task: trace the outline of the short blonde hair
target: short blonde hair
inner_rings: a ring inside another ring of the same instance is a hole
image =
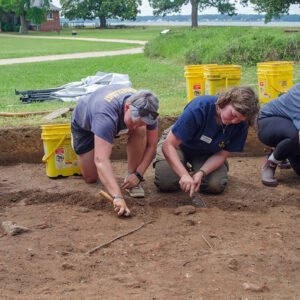
[[[217,101],[216,102],[216,107],[219,107],[221,109],[225,107],[226,105],[231,104],[234,109],[247,119],[247,122],[249,126],[253,125],[255,118],[258,113],[259,109],[259,102],[257,96],[251,87],[243,86],[238,87],[234,87],[225,92],[220,93]]]

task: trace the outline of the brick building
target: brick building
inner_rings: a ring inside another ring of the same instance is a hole
[[[46,17],[46,22],[42,22],[40,25],[32,24],[31,25],[31,29],[37,31],[45,31],[43,32],[50,31],[55,31],[60,32],[60,20],[59,11],[62,10],[51,3],[50,4],[50,8],[47,12]]]
[[[55,31],[60,32],[60,20],[59,11],[62,10],[51,3],[50,2],[50,7],[46,15],[46,22],[41,23],[40,25],[36,24],[33,23],[33,21],[26,19],[26,25],[28,29],[36,31]],[[20,25],[20,17],[14,16],[16,15],[12,12],[5,12],[0,8],[0,33],[1,31],[2,25],[5,24],[4,27],[5,25],[6,30],[3,31],[14,31],[13,26],[16,25]],[[34,0],[32,7],[41,7],[41,1],[43,0]]]

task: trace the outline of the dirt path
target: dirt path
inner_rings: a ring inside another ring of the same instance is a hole
[[[22,35],[18,35],[6,34],[0,33],[0,37],[3,36],[7,37],[24,38],[46,39],[60,39],[75,40],[92,41],[107,42],[126,43],[137,44],[144,45],[148,42],[146,41],[134,40],[114,39],[109,39],[91,38],[71,37],[63,37],[59,36],[55,37],[51,36],[42,36]]]
[[[110,56],[132,54],[143,53],[143,47],[136,48],[120,50],[112,51],[90,52],[78,53],[67,54],[53,55],[30,57],[19,58],[5,59],[0,59],[0,65],[6,65],[22,63],[26,63],[48,61],[60,60],[71,59],[75,59],[93,57],[97,57]],[[4,34],[0,34],[0,38],[2,36],[20,38],[28,38],[51,39],[60,39],[79,40],[90,41],[109,42],[128,43],[146,45],[147,41],[120,40],[114,39],[106,39],[88,38],[66,37],[59,37],[37,36],[27,36]]]
[[[63,60],[68,59],[77,59],[82,58],[95,57],[112,56],[119,55],[134,54],[143,53],[143,49],[144,48],[140,47],[139,48],[135,48],[122,50],[112,51],[92,52],[76,53],[70,54],[50,55],[46,56],[28,57],[22,58],[4,59],[0,59],[0,65],[6,65],[22,63],[40,62],[45,61]]]
[[[153,183],[153,169],[147,170],[145,183],[146,199],[134,200],[126,195],[126,199],[135,216],[129,219],[117,218],[111,208],[111,204],[99,197],[98,192],[103,187],[99,184],[85,184],[81,177],[76,176],[55,180],[47,178],[44,164],[20,164],[13,166],[1,166],[0,189],[0,222],[11,221],[31,229],[26,233],[14,236],[5,235],[0,228],[0,289],[1,299],[121,299],[172,300],[195,299],[199,300],[236,299],[299,300],[300,280],[300,264],[299,260],[300,242],[300,202],[299,179],[291,170],[279,170],[276,175],[281,185],[275,188],[264,187],[259,180],[263,157],[253,158],[229,158],[229,185],[222,195],[202,195],[208,207],[206,211],[196,208],[194,213],[187,215],[175,215],[174,210],[181,206],[191,204],[187,195],[180,193],[159,193]],[[138,227],[147,222],[143,228],[89,255],[85,254],[90,250]],[[118,181],[122,182],[126,169],[126,161],[114,161],[113,165]]]

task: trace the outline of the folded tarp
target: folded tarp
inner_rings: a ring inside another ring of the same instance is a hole
[[[38,90],[20,91],[16,91],[16,94],[22,94],[20,100],[27,103],[37,101],[56,100],[66,102],[77,102],[82,98],[90,94],[96,90],[102,87],[113,84],[122,84],[131,87],[132,83],[130,82],[128,74],[110,73],[98,72],[93,76],[89,76],[78,81],[69,83],[58,88],[51,89],[47,90]]]

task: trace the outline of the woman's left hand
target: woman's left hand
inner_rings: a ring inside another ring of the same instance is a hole
[[[125,181],[121,186],[122,189],[129,189],[134,187],[138,185],[140,181],[137,176],[133,173],[127,176]]]
[[[201,172],[197,172],[193,175],[194,185],[194,192],[198,192],[199,191],[203,176],[203,173]]]

